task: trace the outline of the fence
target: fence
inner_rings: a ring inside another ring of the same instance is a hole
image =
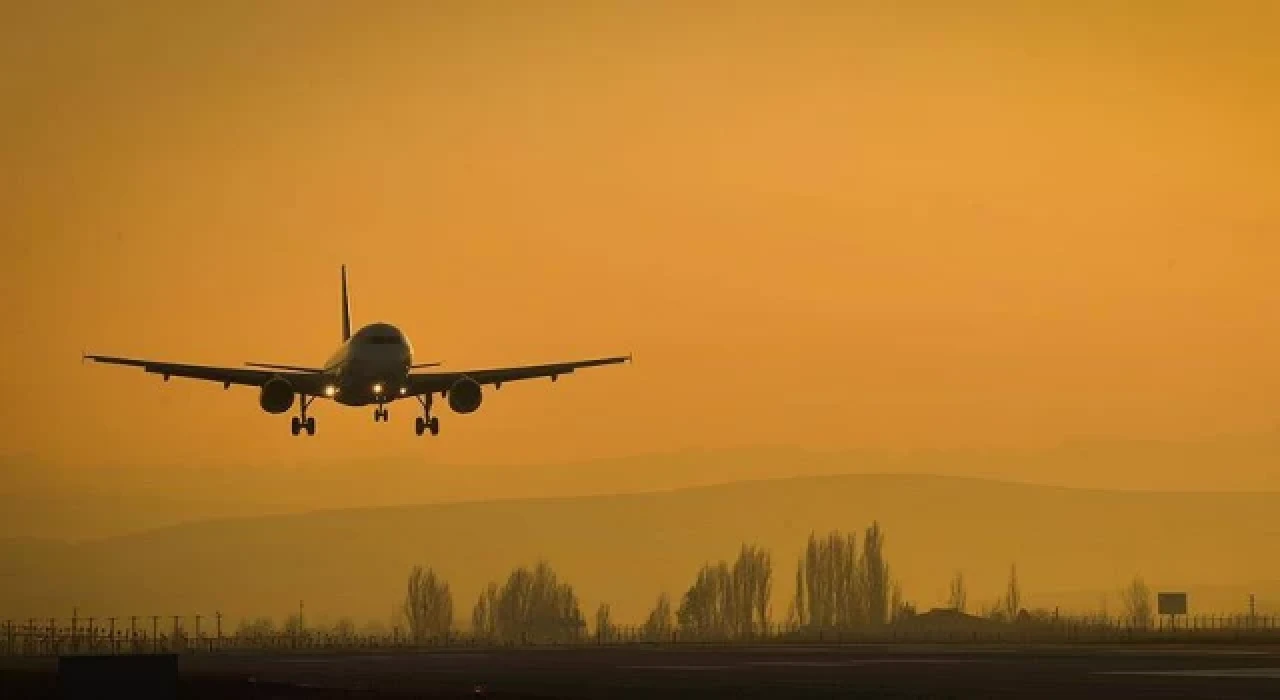
[[[947,643],[1280,643],[1280,616],[1213,615],[1165,617],[1141,625],[1121,618],[1059,617],[1010,623],[963,616],[947,622],[926,620],[927,614],[885,625],[838,629],[774,624],[747,634],[730,634],[715,630],[653,630],[638,626],[617,626],[603,633],[582,633],[549,641],[527,633],[514,639],[488,639],[462,633],[415,639],[398,628],[387,634],[355,634],[309,629],[286,632],[225,634],[220,615],[202,627],[203,616],[154,616],[119,618],[84,618],[6,621],[0,629],[0,655],[40,656],[66,654],[210,653],[242,651],[268,652],[275,651],[389,649],[439,649],[508,646],[570,646],[648,644],[762,644]]]

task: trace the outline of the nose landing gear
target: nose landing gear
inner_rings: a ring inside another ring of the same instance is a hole
[[[415,431],[418,436],[429,430],[432,436],[438,435],[439,429],[439,424],[438,417],[430,416],[431,398],[431,393],[425,395],[416,397],[423,409],[424,415],[416,418],[415,423]]]
[[[387,409],[380,404],[375,410],[374,415],[375,422],[387,422],[389,418],[389,414]]]

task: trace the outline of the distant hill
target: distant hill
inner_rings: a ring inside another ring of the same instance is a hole
[[[1138,572],[1156,589],[1193,590],[1192,609],[1243,609],[1242,588],[1280,581],[1280,507],[1277,493],[1154,493],[1067,489],[950,477],[910,475],[846,475],[746,482],[657,493],[369,508],[203,521],[75,544],[25,540],[0,544],[0,617],[66,615],[77,605],[82,615],[213,614],[288,614],[302,598],[311,614],[386,619],[402,592],[405,576],[412,564],[430,564],[453,585],[458,619],[468,620],[472,604],[485,582],[504,577],[511,567],[545,556],[578,589],[589,610],[602,599],[612,603],[616,620],[638,621],[661,590],[678,599],[703,561],[734,557],[740,542],[755,542],[773,550],[775,565],[773,609],[778,618],[786,611],[800,549],[810,530],[859,529],[877,518],[886,529],[889,560],[907,595],[926,609],[943,601],[951,573],[965,570],[972,609],[997,598],[1015,561],[1028,605],[1066,604],[1073,591],[1113,591]],[[1260,600],[1261,609],[1276,610],[1275,588]],[[1198,599],[1194,590],[1217,591],[1218,598]]]
[[[203,519],[308,512],[316,509],[565,497],[658,491],[766,479],[844,474],[928,474],[1111,489],[1199,491],[1247,490],[1280,491],[1280,433],[1218,437],[1186,443],[1107,440],[1082,440],[1039,449],[958,449],[900,452],[869,450],[819,451],[778,447],[725,450],[699,450],[543,465],[460,465],[435,463],[428,452],[400,459],[308,463],[294,466],[160,467],[58,467],[31,458],[11,457],[0,460],[0,535],[76,539],[110,536]]]

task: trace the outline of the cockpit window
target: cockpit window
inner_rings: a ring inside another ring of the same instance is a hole
[[[368,338],[368,342],[372,344],[398,344],[401,342],[399,336],[389,335],[373,335]]]

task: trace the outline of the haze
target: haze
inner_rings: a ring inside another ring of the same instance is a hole
[[[1280,250],[1280,48],[1280,10],[1272,3],[884,3],[201,3],[12,3],[1,12],[0,214],[6,263],[0,293],[9,334],[0,355],[4,453],[70,471],[122,465],[283,467],[341,460],[414,459],[424,464],[541,463],[681,450],[786,445],[815,449],[1028,449],[1090,436],[1172,442],[1274,432],[1280,407],[1280,287],[1273,279]],[[317,404],[318,437],[293,439],[284,418],[261,413],[251,392],[77,363],[82,349],[193,363],[318,363],[339,341],[337,270],[350,265],[356,322],[393,321],[409,334],[422,361],[443,360],[452,368],[635,352],[636,364],[503,388],[472,417],[442,413],[440,439],[414,437],[411,406],[392,405],[390,424],[374,424],[370,412]],[[1217,472],[1136,462],[1127,478],[1198,488],[1277,486],[1274,465],[1225,461]],[[1068,470],[1020,479],[1085,484]]]

